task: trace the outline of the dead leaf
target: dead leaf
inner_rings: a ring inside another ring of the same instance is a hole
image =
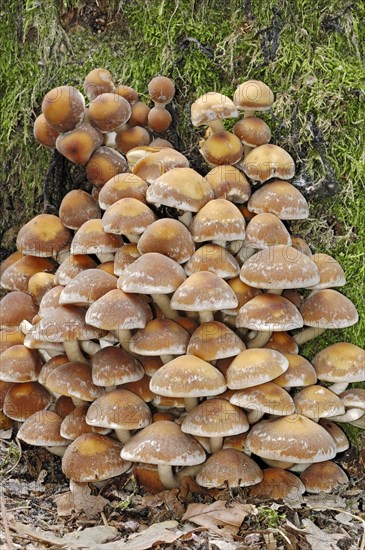
[[[105,526],[99,525],[101,526],[86,528],[81,531],[76,531],[66,534],[62,537],[62,541],[66,541],[69,543],[77,545],[78,547],[95,548],[99,545],[105,543],[114,539],[119,535],[119,531],[115,527]]]
[[[71,479],[70,484],[71,491],[60,495],[55,495],[55,500],[57,508],[57,512],[59,516],[66,516],[71,515],[73,511],[78,512],[83,511],[89,518],[97,516],[104,509],[105,505],[109,503],[109,501],[100,495],[92,495],[90,487],[86,484],[73,482]]]
[[[165,521],[167,522],[156,523],[152,525],[144,531],[138,534],[132,534],[126,542],[118,541],[107,544],[99,545],[94,549],[98,550],[146,550],[152,548],[153,545],[160,544],[171,544],[185,534],[184,532],[176,529],[178,522],[176,521]]]
[[[337,543],[340,539],[349,538],[345,536],[347,535],[332,533],[330,534],[324,531],[319,528],[309,519],[306,518],[302,520],[302,523],[306,529],[302,532],[313,550],[338,550],[339,547]]]
[[[225,538],[231,539],[231,536],[237,534],[240,527],[246,516],[255,512],[256,508],[252,505],[247,505],[236,502],[232,505],[228,506],[226,501],[217,501],[209,505],[195,503],[189,504],[185,514],[181,520],[188,520],[213,532]]]

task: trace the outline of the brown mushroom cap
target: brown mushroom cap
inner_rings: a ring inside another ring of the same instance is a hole
[[[148,125],[149,129],[153,132],[162,133],[166,131],[170,126],[172,122],[172,116],[169,111],[164,108],[159,106],[155,106],[149,111],[148,116]]]
[[[234,125],[232,130],[235,135],[246,145],[252,147],[256,147],[270,142],[271,138],[271,131],[268,125],[263,120],[259,118],[254,116],[250,116],[240,120]]]
[[[241,158],[243,154],[243,148],[242,143],[238,137],[230,132],[223,130],[211,134],[203,143],[200,151],[207,163],[214,166],[236,164]]]
[[[192,397],[215,396],[225,391],[226,385],[224,377],[220,371],[208,363],[197,357],[192,355],[183,355],[168,362],[152,375],[150,384],[150,388],[154,393],[165,396],[178,397]]]
[[[36,140],[44,146],[53,149],[55,146],[56,140],[59,134],[47,121],[43,113],[41,113],[36,119],[33,126],[33,134]]]
[[[146,129],[141,126],[135,126],[131,128],[123,128],[117,131],[115,138],[115,145],[118,151],[124,154],[135,147],[148,145],[150,142],[150,134]]]
[[[111,73],[107,69],[101,68],[95,68],[89,72],[85,78],[83,86],[85,92],[90,101],[92,100],[100,94],[105,93],[112,92],[114,88],[114,84],[113,82]]]
[[[339,396],[330,390],[322,386],[316,385],[311,386],[308,386],[299,391],[294,397],[294,402],[298,413],[309,418],[316,420],[322,417],[329,417],[345,414],[345,408]]]
[[[116,86],[113,90],[113,92],[123,97],[131,104],[135,103],[138,99],[139,96],[137,91],[133,88],[127,85],[126,85],[121,84]]]
[[[306,358],[296,354],[296,353],[283,353],[289,362],[288,368],[284,373],[274,380],[274,382],[282,387],[293,388],[291,387],[306,386],[316,384],[317,380],[316,372],[313,366]]]
[[[182,153],[170,148],[160,148],[153,150],[153,148],[144,148],[149,150],[147,155],[143,155],[140,159],[136,161],[133,167],[130,166],[132,172],[145,180],[150,184],[154,183],[158,178],[164,175],[173,169],[178,168],[189,168],[189,161]],[[127,153],[128,164],[134,151],[138,148],[134,148]]]
[[[191,436],[183,433],[180,428],[176,423],[167,420],[157,422],[148,426],[133,436],[125,445],[121,453],[122,458],[135,462],[142,462],[152,464],[163,464],[187,466],[201,464],[205,459],[205,452],[199,443]]]
[[[200,470],[195,479],[199,485],[210,488],[221,487],[227,485],[230,487],[248,486],[257,484],[262,480],[263,476],[261,469],[253,460],[244,453],[236,449],[229,448],[219,450],[209,457]]]
[[[214,198],[221,198],[229,200],[235,203],[243,203],[247,201],[251,194],[251,188],[247,179],[243,173],[234,166],[230,165],[221,165],[215,167],[204,177],[211,187],[214,193]]]
[[[142,255],[138,252],[137,243],[126,243],[115,253],[114,260],[114,275],[121,276],[124,272],[125,268],[130,265],[138,258]]]
[[[59,301],[59,305],[66,305],[71,304],[81,306],[88,306],[94,302],[109,291],[116,288],[117,284],[117,280],[116,277],[100,269],[86,269],[78,274],[65,286],[60,295]]]
[[[123,240],[121,236],[107,233],[103,230],[101,219],[92,219],[85,222],[78,230],[74,236],[71,245],[71,254],[76,255],[112,253],[117,251],[123,244]]]
[[[284,331],[291,330],[303,327],[303,320],[298,310],[290,301],[283,297],[275,294],[266,293],[255,297],[242,306],[237,315],[236,320],[236,326],[249,328],[258,331]]]
[[[55,275],[56,274],[44,272],[37,272],[29,278],[28,283],[28,292],[32,297],[35,303],[39,305],[42,298],[47,291],[54,287]]]
[[[313,493],[317,494],[322,493],[331,493],[335,490],[340,488],[341,486],[349,483],[349,479],[345,473],[338,465],[331,461],[325,461],[318,463],[312,464],[301,473],[300,478],[305,486],[305,490],[309,493]]]
[[[46,342],[72,342],[76,340],[87,340],[100,337],[104,335],[104,331],[89,325],[85,321],[85,312],[83,308],[71,305],[59,306],[52,311],[44,315],[41,319],[34,327],[32,331],[37,338]]]
[[[87,364],[74,361],[60,365],[47,376],[46,383],[47,388],[54,393],[60,395],[64,395],[76,398],[85,401],[93,401],[105,393],[103,389],[93,384],[92,380],[91,369]]]
[[[313,359],[312,363],[316,371],[319,380],[331,382],[359,382],[364,381],[365,350],[351,343],[345,342],[338,342],[321,350]]]
[[[274,100],[274,96],[272,91],[266,84],[261,81],[255,80],[248,80],[237,87],[234,93],[233,101],[239,110],[260,111],[265,111],[271,108]]]
[[[317,290],[322,289],[333,287],[338,287],[342,286],[346,284],[346,277],[344,272],[341,266],[334,258],[327,254],[323,253],[314,253],[311,258],[316,264],[319,270],[320,276],[320,282],[313,286],[312,288]]]
[[[37,382],[14,383],[8,390],[4,400],[3,411],[6,415],[14,420],[23,421],[33,414],[46,408],[52,402],[52,396],[44,387]]]
[[[196,436],[201,436],[210,438],[227,436],[240,434],[249,430],[249,424],[245,414],[240,408],[235,406],[225,399],[217,398],[205,400],[189,412],[183,419],[181,426],[182,431]]]
[[[85,100],[81,93],[75,88],[71,86],[59,86],[49,91],[45,96],[42,103],[42,111],[48,123],[58,132],[66,132],[71,130],[81,123],[84,117],[85,105]]]
[[[20,324],[24,319],[30,322],[39,309],[36,306],[29,295],[24,292],[18,291],[13,291],[5,295],[0,301],[0,325],[2,329],[19,327]]]
[[[250,220],[246,228],[246,233],[244,246],[260,249],[275,245],[291,245],[291,237],[285,226],[278,217],[270,213],[262,213],[255,216]]]
[[[334,441],[328,432],[321,426],[306,417],[300,415],[294,414],[271,421],[262,421],[255,425],[249,433],[247,440],[247,446],[251,452],[261,457],[276,460],[298,463],[319,462],[333,458],[336,454],[336,446]]]
[[[303,288],[310,287],[318,283],[320,278],[318,269],[314,262],[304,254],[290,246],[282,245],[277,245],[262,250],[249,258],[242,266],[240,274],[241,280],[247,284],[254,287],[270,289],[295,288]]]
[[[117,201],[108,207],[102,218],[102,225],[105,232],[115,234],[123,234],[137,239],[147,228],[151,224],[156,220],[156,215],[148,206],[136,198],[130,197],[126,197]]]
[[[98,199],[101,207],[105,210],[110,206],[119,200],[128,197],[132,197],[140,201],[145,202],[145,198],[148,185],[141,177],[128,173],[121,173],[113,177],[101,188]]]
[[[289,363],[286,357],[282,354],[274,350],[266,349],[258,349],[253,348],[243,351],[234,358],[227,371],[227,384],[230,389],[241,389],[254,386],[268,382],[276,378],[287,370]]]
[[[127,122],[131,115],[131,107],[128,101],[120,95],[113,93],[102,93],[90,102],[89,111],[89,117],[90,123],[103,133],[105,132],[114,131],[122,127]]]
[[[209,125],[214,120],[229,118],[234,118],[238,116],[238,112],[236,107],[232,100],[223,94],[216,92],[209,92],[196,99],[191,106],[191,119],[193,126]]]
[[[107,479],[125,473],[130,467],[130,463],[121,458],[120,453],[123,447],[121,443],[107,436],[93,433],[88,433],[80,436],[71,443],[64,454],[62,461],[62,470],[67,477],[78,482],[90,482]]]
[[[285,150],[278,146],[273,144],[264,144],[252,149],[244,159],[242,163],[242,169],[247,176],[252,179],[262,183],[272,178],[278,178],[286,180],[293,178],[295,171],[294,161],[290,155]]]
[[[147,198],[148,202],[158,205],[163,205],[172,207],[181,210],[195,212],[199,211],[209,200],[213,199],[213,192],[210,186],[201,175],[191,168],[185,167],[183,168],[173,168],[155,180],[150,186],[147,191]]]
[[[177,323],[170,319],[162,318],[149,321],[144,328],[137,331],[132,337],[130,343],[130,348],[132,352],[145,356],[166,355],[178,355],[185,354],[189,340],[190,335],[186,330]]]
[[[86,166],[86,174],[88,181],[98,187],[102,187],[105,183],[118,174],[126,172],[128,167],[125,157],[114,149],[106,146],[101,146],[94,152]]]
[[[237,207],[232,203],[224,199],[213,199],[203,206],[195,216],[191,226],[191,233],[195,242],[214,241],[222,241],[241,240],[245,238],[245,221],[243,216]]]
[[[92,426],[86,423],[86,416],[88,409],[88,405],[80,405],[73,408],[72,411],[63,418],[60,428],[60,433],[62,437],[68,440],[74,440],[81,435],[92,432],[97,433],[105,435],[111,431],[107,428],[96,427]]]
[[[0,358],[0,380],[7,382],[29,382],[37,380],[41,367],[40,357],[37,351],[28,349],[24,345],[20,344],[11,347],[1,353]]]
[[[18,438],[31,445],[48,447],[55,446],[65,447],[69,444],[68,440],[61,436],[60,431],[60,427],[63,419],[59,415],[52,411],[48,410],[43,410],[36,412],[27,418],[18,431]]]
[[[23,226],[20,230],[17,237],[17,248],[24,254],[34,256],[48,257],[55,256],[61,252],[69,248],[71,237],[70,231],[64,227],[59,217],[51,214],[39,214]]]
[[[253,193],[248,203],[248,210],[257,214],[264,213],[271,213],[283,220],[306,219],[309,214],[309,209],[307,201],[301,193],[293,185],[286,181],[276,180],[264,185]]]
[[[350,445],[349,441],[344,431],[333,421],[327,418],[322,418],[319,420],[319,424],[328,431],[331,436],[334,440],[336,444],[337,452],[338,453],[342,452],[348,449]]]
[[[99,350],[91,359],[92,367],[92,379],[95,385],[108,387],[140,380],[144,374],[144,370],[142,365],[138,359],[119,347],[108,346]]]
[[[96,268],[97,266],[96,262],[88,255],[74,255],[70,254],[59,266],[56,272],[55,277],[55,284],[58,285],[66,286],[77,274],[86,269]]]
[[[56,368],[61,365],[69,362],[68,356],[64,354],[60,354],[55,356],[50,359],[43,365],[39,374],[38,380],[41,385],[46,386],[46,381],[49,374]]]
[[[103,137],[101,133],[89,123],[82,123],[82,124],[68,132],[59,135],[56,140],[56,148],[61,154],[72,162],[83,166],[86,165],[94,151],[103,144]]]
[[[92,426],[96,426],[118,430],[120,429],[129,430],[141,429],[151,423],[151,412],[147,404],[133,392],[120,388],[111,391],[100,397],[93,402],[88,409],[86,416],[86,422]]]
[[[333,289],[313,290],[300,309],[305,325],[312,327],[323,328],[345,328],[357,323],[358,319],[358,314],[353,303],[345,296]]]
[[[24,334],[19,330],[15,328],[6,328],[0,331],[0,353],[3,353],[7,349],[15,345],[22,344],[24,341]],[[1,303],[0,308],[1,310]]]
[[[207,243],[196,250],[187,262],[184,267],[187,274],[189,276],[198,271],[209,271],[217,275],[223,279],[230,279],[227,281],[230,285],[231,280],[239,274],[240,268],[238,263],[234,256],[222,246],[212,243]]]
[[[170,78],[160,75],[155,77],[149,82],[148,87],[148,92],[151,99],[153,101],[164,105],[171,102],[174,96],[175,92],[175,88],[174,83]]]
[[[63,224],[67,227],[74,230],[78,230],[85,221],[92,219],[96,219],[101,217],[100,208],[96,199],[86,192],[80,189],[74,189],[65,195],[61,203],[59,210],[59,216]]]
[[[245,409],[256,411],[262,416],[262,413],[266,413],[274,415],[285,416],[293,414],[295,411],[295,406],[293,401],[288,392],[273,382],[267,382],[262,384],[255,386],[239,390],[232,395],[230,399],[231,403]]]
[[[268,468],[263,470],[263,480],[255,486],[251,487],[249,491],[250,497],[271,500],[288,499],[296,501],[296,502],[300,500],[300,496],[305,492],[305,487],[301,480],[292,473],[280,468]]]
[[[227,310],[226,309],[222,310],[224,314],[229,315],[235,316],[243,305],[256,296],[261,294],[262,291],[260,289],[252,287],[243,282],[239,277],[235,277],[228,280],[227,282],[234,292],[237,298],[238,302],[238,306],[235,308]]]
[[[188,354],[194,355],[206,361],[211,361],[222,358],[235,356],[245,349],[245,345],[237,335],[223,323],[216,321],[202,323],[191,336],[187,350]]]
[[[40,272],[53,272],[56,265],[54,261],[48,258],[27,255],[22,257],[23,258],[10,265],[3,273],[1,279],[1,286],[9,290],[17,290],[23,292],[28,292],[29,281],[32,276]]]
[[[138,242],[138,249],[141,254],[152,252],[157,252],[167,256],[179,263],[185,263],[191,257],[194,252],[195,248],[191,234],[184,224],[175,219],[163,218],[153,222],[145,229]]]

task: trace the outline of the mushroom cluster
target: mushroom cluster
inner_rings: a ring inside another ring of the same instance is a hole
[[[178,486],[185,475],[194,475],[198,484],[210,488],[249,486],[252,497],[289,498],[304,492],[330,491],[349,480],[332,459],[350,445],[338,423],[346,422],[365,427],[365,389],[347,389],[347,384],[365,380],[365,350],[347,342],[339,342],[320,351],[311,361],[299,354],[299,346],[329,328],[344,328],[358,322],[355,305],[336,289],[347,282],[341,266],[329,254],[314,254],[302,238],[290,234],[290,221],[309,217],[307,199],[288,181],[294,176],[294,161],[284,149],[271,143],[270,127],[255,114],[271,109],[274,97],[268,85],[252,79],[239,85],[232,98],[210,91],[191,104],[192,125],[208,127],[198,146],[210,170],[203,176],[191,167],[188,159],[160,136],[171,124],[171,113],[166,109],[176,90],[171,79],[159,75],[147,85],[153,108],[142,102],[133,87],[115,84],[109,71],[99,68],[88,73],[83,86],[90,105],[73,86],[60,86],[47,93],[34,126],[36,140],[84,167],[92,192],[75,189],[64,196],[57,215],[39,214],[19,230],[16,250],[1,265],[1,286],[9,292],[1,299],[0,424],[3,429],[20,422],[18,437],[29,444],[43,446],[62,457],[63,472],[75,483],[94,482],[122,474],[131,467],[140,484],[153,491]],[[240,110],[244,113],[229,133],[223,120],[237,118]]]

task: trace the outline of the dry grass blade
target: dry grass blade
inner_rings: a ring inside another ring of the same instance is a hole
[[[4,529],[8,550],[13,550],[14,547],[13,544],[11,535],[7,518],[7,516],[5,504],[5,500],[3,494],[1,490],[0,497],[0,501],[1,517],[2,515]]]

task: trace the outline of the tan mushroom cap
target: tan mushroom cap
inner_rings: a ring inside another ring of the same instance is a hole
[[[192,397],[215,396],[226,391],[226,384],[225,379],[221,372],[210,364],[195,356],[191,355],[183,355],[170,361],[153,374],[150,383],[150,389],[158,395],[176,397]]]
[[[44,387],[37,382],[14,383],[8,390],[4,400],[3,411],[6,415],[14,420],[23,421],[33,414],[46,408],[52,402],[52,396]]]
[[[43,365],[39,374],[38,380],[41,385],[46,386],[46,380],[49,374],[56,368],[61,365],[69,362],[68,356],[64,354],[60,354],[55,356],[50,359]]]
[[[42,111],[48,123],[58,132],[66,132],[71,130],[81,123],[84,117],[85,105],[85,100],[81,93],[73,86],[59,86],[49,91],[44,97],[42,104]]]
[[[263,249],[275,245],[291,245],[291,236],[283,223],[276,215],[269,213],[262,213],[255,216],[250,220],[246,228],[246,233],[244,245],[250,247],[258,249]]]
[[[59,306],[49,313],[45,313],[39,322],[34,326],[32,331],[37,339],[47,342],[72,342],[76,340],[87,340],[100,337],[104,335],[104,331],[87,324],[85,320],[85,310],[81,307],[69,305]]]
[[[47,121],[43,113],[41,113],[34,122],[33,129],[33,134],[36,140],[44,146],[51,149],[55,147],[56,140],[59,134]]]
[[[318,283],[320,278],[318,269],[314,262],[304,254],[290,246],[282,245],[275,245],[260,251],[249,258],[242,266],[240,276],[242,281],[251,286],[268,289],[297,288],[305,288],[310,287]]]
[[[169,111],[168,111],[163,107],[159,106],[155,106],[149,111],[148,116],[148,128],[153,132],[162,133],[166,131],[170,126],[172,122],[172,116]]]
[[[111,73],[107,69],[103,68],[95,68],[89,72],[85,78],[83,85],[83,88],[89,100],[91,100],[103,93],[112,92],[114,88],[114,85]]]
[[[59,135],[56,140],[56,149],[65,157],[74,163],[82,166],[86,165],[94,151],[103,144],[103,136],[95,127],[88,123],[84,123],[73,129],[68,132]]]
[[[57,308],[59,304],[59,298],[64,286],[58,285],[52,288],[45,293],[40,302],[39,307],[38,313],[39,317],[43,317],[47,313]]]
[[[222,241],[241,240],[245,238],[245,221],[243,216],[237,207],[231,202],[224,199],[213,199],[203,206],[195,216],[191,225],[191,233],[195,242],[214,241]]]
[[[300,497],[305,491],[305,487],[301,480],[294,474],[280,468],[268,468],[263,470],[263,480],[256,485],[250,488],[249,493],[250,497],[268,500],[276,500],[287,499],[296,501],[300,501]]]
[[[74,236],[71,245],[71,254],[76,255],[112,253],[116,252],[123,244],[123,240],[121,236],[104,232],[101,219],[92,219],[85,222],[78,230]]]
[[[184,311],[215,311],[223,309],[228,309],[237,307],[238,301],[233,291],[225,281],[217,275],[208,271],[201,271],[194,273],[183,282],[180,285],[174,293],[171,299],[171,308]]]
[[[344,431],[333,421],[327,418],[322,418],[319,420],[319,424],[328,431],[331,436],[334,440],[336,444],[337,452],[338,453],[342,452],[348,449],[350,445],[349,441]]]
[[[271,213],[283,220],[306,219],[309,215],[309,208],[306,200],[299,190],[287,181],[276,180],[264,185],[253,193],[248,203],[248,207],[249,211],[259,214],[264,213]]]
[[[65,447],[69,444],[68,440],[61,436],[60,431],[60,427],[63,419],[59,415],[52,411],[44,409],[36,412],[27,418],[20,428],[17,437],[22,440],[31,445],[48,447],[55,446]]]
[[[0,380],[7,382],[29,382],[37,380],[41,367],[41,362],[40,357],[37,351],[28,349],[23,344],[19,344],[11,347],[1,353],[0,358]]]
[[[346,277],[344,272],[341,266],[334,258],[327,254],[323,253],[314,253],[311,258],[316,264],[319,270],[320,276],[320,282],[311,288],[318,290],[333,287],[338,287],[346,285]]]
[[[113,92],[123,97],[131,104],[136,103],[134,102],[138,101],[139,95],[137,91],[133,88],[127,85],[126,85],[121,84],[116,86],[113,90]]]
[[[62,469],[64,473],[68,478],[81,483],[108,479],[122,474],[130,468],[131,464],[121,458],[120,453],[123,447],[121,443],[107,436],[93,433],[88,433],[80,436],[71,443],[66,450],[62,460]]]
[[[87,364],[74,361],[60,365],[56,368],[47,376],[46,385],[49,390],[55,394],[64,395],[86,401],[93,401],[104,394],[104,389],[93,384],[92,380],[91,369]]]
[[[316,371],[319,380],[331,382],[359,382],[364,381],[365,350],[349,342],[338,342],[323,349],[313,358],[312,363]]]
[[[55,262],[49,258],[28,255],[10,265],[3,273],[1,277],[1,287],[2,287],[8,290],[17,290],[23,292],[28,292],[28,286],[30,278],[34,275],[41,272],[53,272],[56,266]]]
[[[28,285],[28,291],[31,296],[36,304],[39,305],[42,298],[46,292],[55,286],[55,274],[51,273],[43,272],[37,272],[29,278]]]
[[[285,331],[279,331],[277,332],[273,332],[264,347],[266,348],[273,349],[285,354],[287,353],[292,354],[298,354],[299,347],[294,338]]]
[[[121,276],[124,272],[125,268],[130,265],[142,255],[138,252],[137,243],[126,243],[115,253],[114,260],[114,274],[117,276]]]
[[[243,487],[257,484],[262,480],[263,476],[261,469],[253,460],[241,451],[230,448],[219,450],[209,457],[196,476],[196,480],[199,485],[210,488],[221,488],[227,485],[230,487]]]
[[[182,266],[170,258],[159,253],[152,252],[141,255],[135,262],[125,268],[124,272],[120,277],[118,281],[118,287],[125,292],[129,292],[147,294],[167,294],[175,291],[187,277]]]
[[[144,375],[144,368],[138,359],[121,348],[110,346],[101,349],[91,358],[92,370],[92,377],[93,383],[99,386],[108,387],[127,383],[140,380]]]
[[[101,146],[94,152],[86,166],[86,174],[88,181],[98,187],[102,187],[105,183],[118,174],[126,172],[128,167],[125,157],[113,148],[105,146]]]
[[[158,75],[151,80],[148,85],[148,93],[152,101],[156,102],[160,104],[164,105],[171,102],[175,94],[175,86],[173,81],[169,78],[164,76]]]
[[[149,321],[144,328],[136,332],[132,337],[130,343],[130,348],[132,352],[145,356],[166,355],[178,355],[185,354],[189,341],[190,336],[188,332],[176,322],[170,319],[162,318]]]
[[[261,119],[257,117],[253,116],[249,116],[240,120],[234,125],[232,130],[235,135],[240,139],[242,143],[251,147],[256,147],[270,142],[271,138],[271,131],[268,125]]]
[[[100,207],[99,206],[97,200],[88,193],[80,189],[74,189],[65,195],[61,203],[59,210],[59,215],[60,219],[65,226],[71,229],[76,230],[80,228],[83,223],[91,219],[96,219],[101,217]]]
[[[242,83],[235,89],[233,100],[239,110],[260,111],[265,111],[271,108],[274,100],[274,96],[272,91],[266,84],[261,81],[255,80],[249,80]]]
[[[138,249],[141,254],[152,252],[157,252],[167,256],[179,263],[185,263],[193,255],[195,248],[191,234],[184,224],[175,219],[163,218],[152,222],[145,230],[138,241]]]
[[[2,329],[19,327],[20,324],[24,319],[30,322],[39,309],[36,306],[29,295],[24,292],[18,291],[13,291],[5,295],[0,301],[0,325]]]
[[[242,143],[238,137],[230,132],[223,130],[211,134],[206,140],[201,142],[201,147],[200,152],[208,164],[212,166],[235,164],[240,160],[243,154],[243,147]]]
[[[341,415],[345,413],[345,408],[339,396],[330,390],[322,386],[316,385],[312,385],[304,388],[297,393],[294,397],[294,402],[298,413],[309,418],[316,420],[320,418]]]
[[[343,470],[338,465],[331,461],[325,461],[318,463],[312,464],[300,474],[300,478],[305,486],[305,490],[309,493],[319,494],[320,493],[330,493],[349,483],[349,479]]]
[[[276,420],[268,421],[262,421],[252,427],[247,439],[247,446],[251,452],[265,459],[277,460],[298,463],[319,462],[333,458],[336,454],[336,444],[328,432],[321,426],[306,417],[301,415],[293,414]]]
[[[17,249],[26,255],[46,257],[55,256],[61,252],[68,249],[71,239],[71,233],[62,223],[59,217],[51,214],[39,214],[22,227],[18,233],[17,240]]]
[[[131,170],[135,175],[137,175],[150,184],[154,183],[157,179],[172,170],[178,168],[189,168],[189,161],[182,153],[170,148],[161,148],[154,151],[152,147],[150,153],[144,156],[137,161]],[[133,152],[136,149],[132,149],[129,153]],[[131,155],[129,154],[128,156],[128,162]]]
[[[96,262],[89,256],[85,254],[83,255],[76,255],[70,254],[59,266],[55,274],[55,284],[65,286],[79,273],[86,269],[96,268],[97,266]]]
[[[152,313],[150,308],[146,301],[140,296],[133,294],[127,294],[119,289],[115,289],[108,292],[91,305],[86,314],[86,322],[93,326],[110,330],[142,328],[152,319]]]
[[[24,341],[24,335],[21,331],[17,329],[12,327],[13,328],[6,328],[0,331],[0,353],[2,353],[6,350],[15,345],[22,344]],[[1,310],[1,305],[0,308]]]
[[[130,391],[120,388],[111,391],[100,397],[93,402],[88,409],[86,416],[86,421],[89,425],[115,429],[131,430],[140,429],[150,424],[152,415],[148,405],[138,396]]]
[[[230,284],[230,280],[238,275],[240,270],[239,264],[235,258],[225,247],[212,243],[207,243],[196,250],[187,262],[184,267],[187,274],[189,276],[198,271],[209,271],[217,275],[223,279],[230,279],[227,284]]]
[[[240,277],[235,277],[227,281],[227,282],[234,292],[237,298],[238,302],[238,307],[231,309],[223,309],[223,314],[235,316],[238,312],[241,307],[246,303],[256,296],[261,294],[262,292],[260,289],[252,287],[241,281]]]
[[[249,328],[258,331],[284,331],[291,330],[303,327],[303,320],[298,310],[290,301],[283,297],[275,294],[266,293],[255,297],[242,306],[239,311],[236,318],[236,326]]]
[[[230,98],[218,92],[209,92],[196,99],[191,106],[191,121],[194,126],[208,125],[215,120],[229,118],[234,118],[238,116],[237,108]]]
[[[290,388],[295,387],[307,386],[316,384],[317,380],[316,371],[310,362],[304,357],[295,353],[283,353],[289,362],[288,368],[284,373],[274,380],[274,382],[282,387]]]
[[[128,173],[121,173],[113,177],[108,181],[105,184],[101,189],[98,198],[101,208],[105,210],[110,206],[119,200],[124,198],[131,197],[137,199],[142,202],[145,202],[145,198],[148,185],[141,177]]]
[[[221,198],[229,200],[235,203],[245,203],[250,198],[251,192],[250,184],[244,174],[234,166],[225,164],[215,167],[209,171],[205,178],[214,192],[214,198]]]
[[[216,321],[202,323],[191,336],[187,350],[188,354],[194,355],[206,361],[211,361],[222,358],[235,356],[245,349],[245,345],[239,337],[223,323]]]
[[[102,225],[105,232],[110,233],[129,236],[133,238],[138,238],[147,228],[151,224],[156,220],[156,215],[148,206],[136,198],[130,197],[126,197],[117,201],[108,207],[102,218]]]
[[[155,396],[149,387],[151,377],[145,374],[140,380],[126,383],[120,386],[121,389],[124,389],[132,392],[139,396],[144,402],[148,403],[153,401]]]
[[[59,302],[60,305],[66,305],[71,304],[81,306],[88,306],[105,294],[117,287],[117,278],[114,276],[100,269],[86,269],[78,274],[65,286],[60,295]]]
[[[202,463],[205,459],[205,453],[201,445],[191,436],[183,433],[180,428],[176,423],[167,420],[157,422],[148,426],[133,436],[125,445],[120,455],[126,460],[154,464],[184,465],[188,466]]]
[[[124,127],[116,132],[115,139],[115,146],[122,154],[126,154],[130,150],[135,147],[148,145],[150,142],[150,134],[146,129],[141,126],[135,126],[131,128],[126,128]]]
[[[174,168],[156,179],[149,187],[146,195],[147,201],[153,204],[169,206],[184,211],[198,212],[209,200],[213,199],[214,195],[210,186],[204,178],[193,169],[187,167],[183,168]]]
[[[89,120],[92,125],[102,132],[116,131],[120,128],[127,122],[131,115],[131,107],[128,101],[118,94],[107,92],[99,95],[89,103]]]
[[[196,436],[211,437],[221,437],[240,434],[249,430],[249,424],[245,414],[240,408],[235,406],[225,399],[213,398],[203,402],[189,412],[183,419],[181,426],[182,431]]]
[[[274,350],[266,349],[259,349],[252,348],[243,351],[232,361],[227,371],[227,384],[230,389],[241,389],[254,386],[268,382],[276,378],[287,370],[289,363],[286,357],[282,354]]]
[[[252,179],[262,183],[272,178],[278,178],[286,180],[293,178],[295,171],[294,159],[285,150],[278,146],[273,144],[263,144],[251,150],[244,159],[242,163],[242,168],[245,174]]]
[[[91,426],[86,423],[86,416],[88,409],[88,405],[80,405],[73,408],[73,410],[63,418],[60,428],[60,432],[61,436],[67,440],[74,440],[81,435],[92,432],[97,433],[104,435],[110,432],[110,428],[103,428],[96,426]]]
[[[322,290],[315,290],[309,295],[300,309],[305,325],[313,327],[329,329],[330,328],[343,328],[351,326],[358,322],[358,314],[354,305],[347,297],[332,289],[324,289]]]
[[[144,102],[140,101],[135,101],[131,106],[131,115],[128,121],[128,127],[141,126],[147,126],[148,116],[150,109]]]
[[[346,408],[351,408],[353,407],[365,410],[365,388],[350,388],[340,393],[339,396],[343,403]]]
[[[266,413],[274,415],[285,416],[293,414],[295,411],[295,406],[293,401],[288,392],[273,382],[267,382],[262,384],[255,386],[239,390],[232,395],[230,399],[231,403],[245,409],[257,411],[262,417],[262,413]]]

